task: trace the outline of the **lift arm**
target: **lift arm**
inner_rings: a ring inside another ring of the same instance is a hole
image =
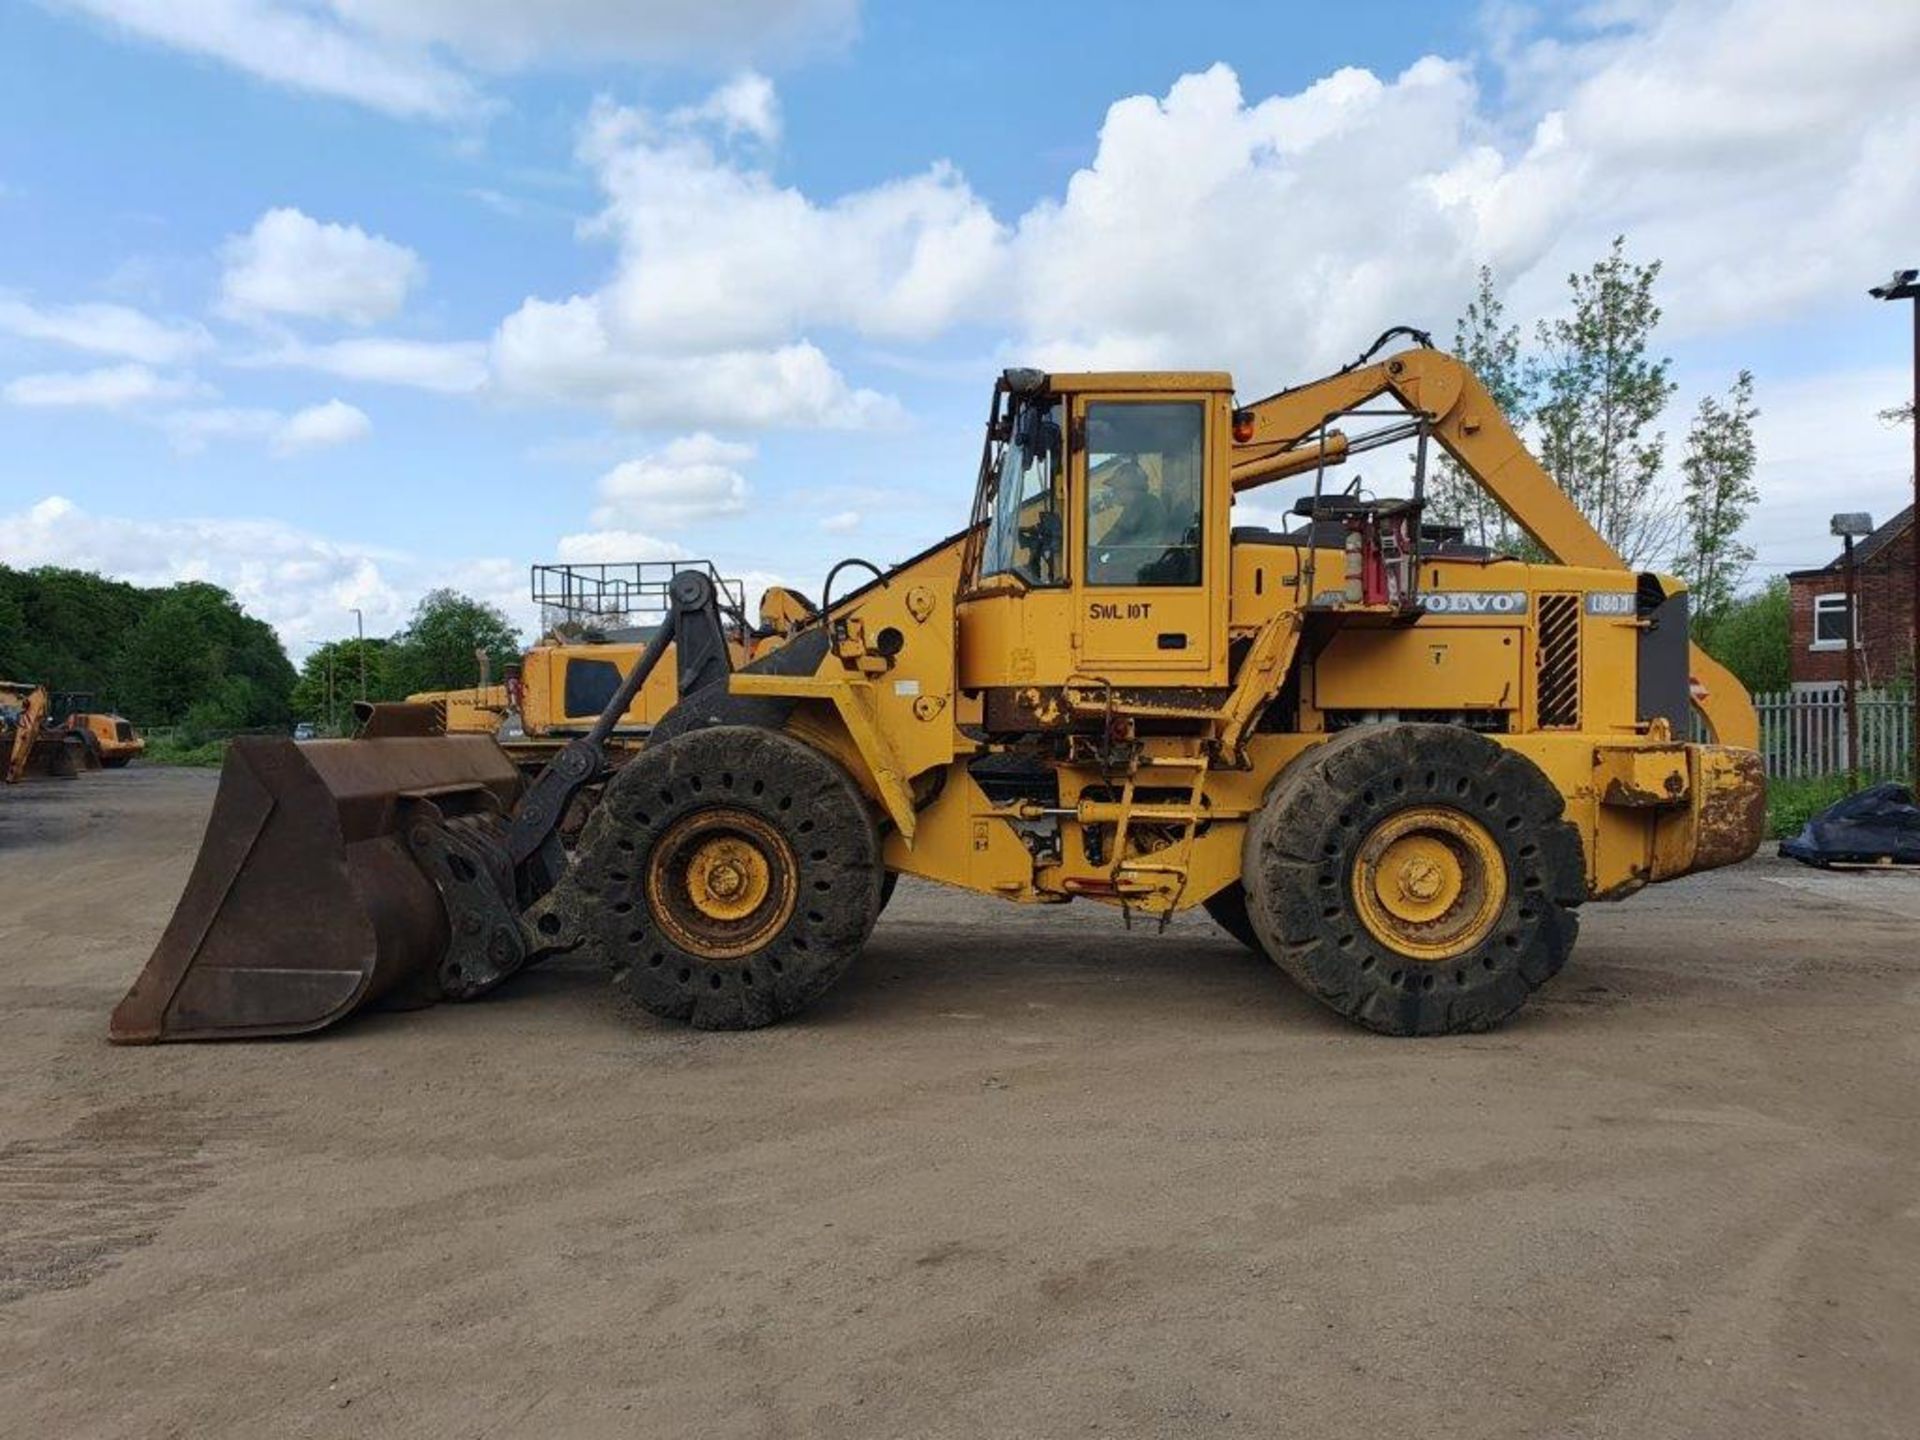
[[[1432,435],[1448,453],[1546,554],[1564,565],[1625,570],[1626,563],[1530,453],[1473,372],[1453,356],[1428,346],[1416,347],[1268,397],[1247,407],[1253,423],[1251,437],[1234,445],[1233,477],[1236,492],[1320,464],[1320,431],[1329,421],[1382,395],[1391,394],[1411,412],[1429,417]],[[1693,643],[1690,662],[1696,704],[1721,744],[1758,748],[1757,717],[1743,687],[1731,673]],[[1346,456],[1346,439],[1328,436],[1326,463],[1337,463]]]

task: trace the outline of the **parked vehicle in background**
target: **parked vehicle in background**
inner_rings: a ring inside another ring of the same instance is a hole
[[[293,739],[297,741],[309,741],[318,738],[318,731],[315,723],[302,721],[295,726],[293,732]]]

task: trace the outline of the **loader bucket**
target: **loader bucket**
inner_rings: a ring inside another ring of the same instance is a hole
[[[471,857],[484,858],[520,788],[516,768],[488,736],[295,742],[277,737],[241,737],[230,744],[201,848],[183,894],[157,948],[111,1017],[109,1038],[118,1043],[272,1036],[315,1031],[373,1004],[421,1004],[439,998],[451,933],[442,889],[456,882],[425,863],[424,839],[460,827],[453,843]],[[511,922],[511,879],[503,864],[480,883],[506,886],[506,898],[492,901],[499,916]],[[471,881],[473,867],[456,862]]]

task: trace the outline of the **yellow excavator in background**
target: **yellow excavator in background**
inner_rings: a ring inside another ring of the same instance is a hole
[[[1198,906],[1328,1007],[1382,1034],[1439,1035],[1496,1026],[1568,963],[1582,904],[1746,858],[1764,831],[1764,790],[1753,707],[1736,680],[1689,642],[1687,589],[1670,575],[1630,570],[1531,457],[1474,375],[1417,331],[1391,330],[1341,372],[1241,405],[1223,372],[1003,373],[994,386],[971,515],[963,529],[842,597],[831,596],[776,646],[736,667],[712,577],[695,569],[672,577],[667,614],[596,720],[527,784],[494,740],[369,725],[366,738],[300,746],[273,738],[233,742],[201,855],[171,924],[109,1026],[123,1043],[317,1030],[369,1004],[471,998],[553,952],[598,961],[648,1011],[712,1029],[760,1026],[802,1009],[847,971],[902,872],[1022,904],[1089,899],[1154,923]],[[1438,445],[1500,505],[1552,563],[1495,555],[1424,519],[1426,464]],[[609,780],[606,743],[672,648],[678,700]],[[1410,455],[1409,494],[1330,487],[1336,469],[1369,452]],[[1308,480],[1285,529],[1233,524],[1233,507],[1258,486]],[[604,795],[570,853],[557,833],[575,795],[604,783]]]

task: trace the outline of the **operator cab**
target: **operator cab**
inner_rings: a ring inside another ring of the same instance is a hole
[[[1050,375],[1031,370],[1009,370],[996,387],[962,585],[961,683],[964,688],[1097,681],[1120,687],[1225,684],[1228,487],[1227,421],[1231,413],[1231,380],[1220,372]]]

